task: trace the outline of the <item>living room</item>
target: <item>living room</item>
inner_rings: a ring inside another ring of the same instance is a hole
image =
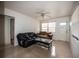
[[[79,57],[79,52],[77,47],[79,46],[79,42],[77,42],[73,41],[73,39],[71,35],[74,34],[73,37],[74,37],[78,40],[78,25],[79,18],[78,20],[79,10],[79,2],[77,1],[4,1],[4,2],[0,2],[1,5],[3,3],[4,7],[3,15],[4,17],[4,21],[1,21],[1,26],[0,26],[2,30],[0,30],[3,34],[4,39],[3,42],[5,46],[4,49],[5,50],[4,55],[3,57],[8,58],[39,58],[51,58],[49,57],[56,58],[68,58]],[[2,15],[0,18],[1,19],[2,19]],[[2,25],[3,23],[4,25],[4,26]],[[77,49],[76,50],[76,51],[73,50]],[[71,25],[73,24],[74,26]],[[2,35],[1,33],[0,35]],[[2,47],[1,49],[3,49]],[[0,57],[2,57],[1,55]],[[74,25],[75,24],[77,25]],[[14,54],[11,54],[12,53]]]

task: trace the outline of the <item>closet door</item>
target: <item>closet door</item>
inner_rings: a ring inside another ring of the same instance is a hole
[[[4,17],[5,19],[4,12],[4,2],[2,1],[0,1],[0,58],[3,57],[4,57],[4,50],[5,52],[4,48],[5,44],[3,43],[5,42],[4,39]]]
[[[0,46],[4,45],[4,16],[0,15]]]
[[[5,43],[4,38],[4,16],[2,15],[0,15],[0,57],[4,57],[4,47]]]

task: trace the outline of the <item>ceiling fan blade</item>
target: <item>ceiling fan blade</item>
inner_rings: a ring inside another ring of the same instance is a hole
[[[46,15],[51,18],[53,17],[50,15]]]
[[[45,14],[49,14],[50,12],[43,10],[40,11],[35,13],[39,14],[43,14],[41,13]]]

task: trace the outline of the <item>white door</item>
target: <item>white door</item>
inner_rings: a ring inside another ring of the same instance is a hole
[[[69,22],[66,21],[68,20],[59,20],[61,21],[57,21],[56,26],[56,35],[55,33],[56,37],[56,40],[69,41]]]
[[[5,17],[5,43],[6,45],[10,44],[10,18],[6,16]]]
[[[59,40],[67,41],[66,40],[66,22],[62,22],[64,23],[60,23],[59,26],[59,34],[58,32],[59,36]]]

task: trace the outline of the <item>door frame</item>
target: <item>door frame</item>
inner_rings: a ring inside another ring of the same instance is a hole
[[[11,44],[12,42],[11,41],[11,37],[10,38],[10,44],[13,46],[14,46],[15,45],[15,17],[7,15],[4,15],[10,18],[10,22],[12,20],[14,20],[13,23],[14,21],[13,28],[14,29],[13,32],[14,32],[13,37],[13,45]],[[11,36],[11,34],[12,33],[10,31],[10,34]],[[10,30],[11,31],[11,28],[10,29]],[[10,23],[11,25],[11,22]]]

